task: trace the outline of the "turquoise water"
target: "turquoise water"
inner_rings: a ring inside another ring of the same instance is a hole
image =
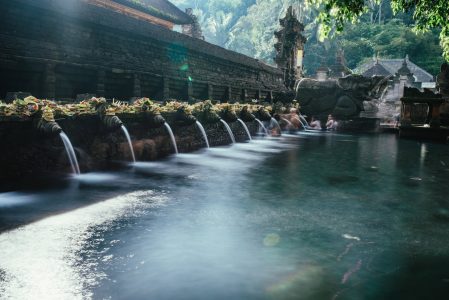
[[[118,173],[81,175],[57,189],[0,194],[0,227],[11,230],[0,233],[0,298],[11,299],[332,299],[449,299],[449,153],[447,145],[427,144],[397,139],[394,135],[353,136],[347,135],[304,133],[276,139],[262,140],[191,154],[183,154],[155,163],[136,163],[132,169]]]

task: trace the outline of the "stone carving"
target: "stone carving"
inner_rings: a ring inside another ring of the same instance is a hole
[[[324,81],[318,81],[314,79],[310,79],[306,78],[301,80],[298,84],[296,92],[296,100],[298,100],[301,108],[301,112],[310,116],[315,116],[326,119],[328,114],[332,114],[337,118],[342,119],[357,116],[363,109],[363,101],[368,101],[379,98],[387,85],[387,78],[382,76],[375,76],[371,78],[366,78],[360,75],[350,75],[345,77],[337,79],[331,79]]]
[[[255,120],[255,116],[248,110],[248,106],[243,106],[239,113],[239,118],[241,119],[245,122],[251,122]]]

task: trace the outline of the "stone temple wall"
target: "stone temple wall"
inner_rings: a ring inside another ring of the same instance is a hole
[[[89,93],[122,100],[127,100],[133,97],[149,97],[156,100],[166,100],[172,98],[180,100],[207,99],[226,101],[237,101],[253,99],[270,99],[275,94],[284,90],[282,79],[282,71],[251,58],[159,26],[126,16],[120,13],[91,5],[82,0],[66,0],[62,1],[46,0],[11,0],[1,1],[0,26],[0,99],[4,99],[7,92],[26,91],[39,98],[74,99],[77,94]]]

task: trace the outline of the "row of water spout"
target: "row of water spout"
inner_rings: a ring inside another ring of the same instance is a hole
[[[67,155],[70,164],[72,169],[73,174],[78,175],[80,174],[80,169],[74,148],[70,141],[68,137],[64,132],[60,132],[60,137],[63,142]],[[123,124],[120,127],[126,139],[129,148],[129,152],[134,164],[136,160],[130,135],[127,129]],[[170,126],[167,122],[163,122],[166,130],[170,137],[172,146],[175,153],[178,154],[178,150],[176,140],[172,130]],[[199,121],[196,121],[196,126],[200,131],[202,135],[207,148],[211,148],[210,147],[208,139],[205,129]],[[224,126],[233,144],[236,142],[235,137],[228,123],[224,119],[219,119]],[[253,140],[252,139],[250,132],[247,126],[243,120],[237,119],[244,129],[247,135],[249,140]],[[260,128],[264,131],[265,135],[268,135],[268,130],[260,120],[256,118],[255,121],[259,124]],[[277,119],[271,118],[270,123],[270,127],[276,126],[280,131],[280,126],[276,120]]]

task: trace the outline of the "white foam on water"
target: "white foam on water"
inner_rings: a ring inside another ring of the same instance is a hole
[[[36,200],[34,196],[16,192],[8,192],[4,193],[0,193],[0,208],[4,208],[9,207],[24,205],[32,202]]]
[[[278,153],[282,152],[282,150],[278,148],[278,149],[271,148],[264,146],[250,143],[247,143],[243,144],[236,144],[232,147],[241,150],[245,150],[253,152],[268,153]]]
[[[101,224],[103,229],[107,230],[112,221],[122,217],[138,215],[146,209],[163,205],[166,200],[165,196],[157,195],[151,191],[136,191],[85,207],[44,219],[40,221],[0,234],[0,268],[4,281],[0,281],[0,299],[89,299],[93,296],[89,288],[95,286],[104,275],[96,269],[98,262],[94,259],[87,260],[79,256],[79,252],[83,250],[88,241],[94,234],[97,227]]]
[[[77,180],[82,183],[93,184],[109,183],[114,181],[118,179],[118,176],[116,175],[105,173],[94,172],[90,173],[84,173],[73,177]]]
[[[245,160],[250,161],[260,158],[259,157],[250,155],[245,153],[237,152],[232,150],[228,147],[229,148],[211,148],[207,150],[206,155],[192,154],[184,154],[179,157],[176,157],[176,162],[192,165],[209,168],[224,169],[230,169],[241,168]],[[239,161],[230,159],[232,158],[239,159]]]
[[[245,151],[240,150],[240,152],[237,148],[231,147],[226,147],[220,148],[222,147],[218,148],[210,148],[208,151],[209,154],[215,157],[220,157],[237,159],[244,160],[256,160],[263,159],[263,156],[255,154],[256,153],[249,153]]]

